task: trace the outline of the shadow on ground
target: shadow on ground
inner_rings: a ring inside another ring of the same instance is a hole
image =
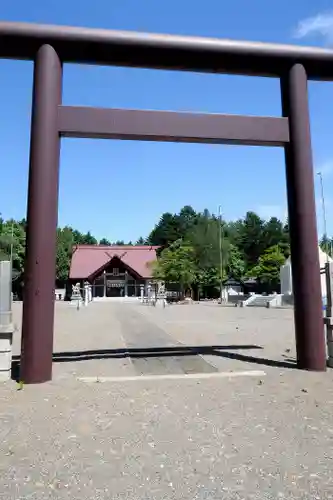
[[[109,349],[94,350],[72,351],[58,352],[53,354],[53,362],[58,363],[75,362],[93,360],[113,359],[120,358],[148,358],[153,357],[157,358],[181,356],[205,355],[209,355],[261,365],[283,368],[288,368],[295,369],[295,361],[290,359],[282,361],[273,360],[258,356],[249,355],[238,352],[231,352],[229,351],[250,350],[263,350],[263,347],[256,345],[215,345],[211,346],[187,346],[165,347],[143,348]],[[12,378],[19,381],[20,363],[20,356],[13,356],[12,367]]]

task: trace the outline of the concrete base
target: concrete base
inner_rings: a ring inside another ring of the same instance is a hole
[[[77,299],[75,300],[71,300],[70,303],[71,307],[78,309],[80,309],[84,304],[82,298],[81,300],[77,300]]]
[[[294,298],[293,294],[283,294],[282,297],[282,305],[291,306],[295,305],[294,304]]]
[[[166,305],[166,299],[162,298],[157,298],[155,304],[156,307],[159,307],[164,308]]]
[[[11,378],[12,349],[13,331],[13,325],[9,325],[5,327],[0,327],[0,382],[9,381]]]

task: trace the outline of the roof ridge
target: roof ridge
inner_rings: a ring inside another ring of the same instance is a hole
[[[148,245],[134,247],[130,246],[109,246],[87,245],[80,245],[72,255],[70,274],[71,279],[85,279],[90,276],[92,276],[114,259],[120,259],[126,265],[139,275],[145,278],[151,278],[151,273],[147,266],[147,263],[156,259],[156,247]]]
[[[76,245],[73,245],[73,247],[83,249],[94,249],[103,250],[105,251],[106,249],[110,250],[115,249],[119,250],[123,249],[127,251],[130,250],[144,250],[142,249],[150,250],[159,248],[159,246],[157,245],[132,245],[134,246],[128,245],[101,245],[80,244]]]

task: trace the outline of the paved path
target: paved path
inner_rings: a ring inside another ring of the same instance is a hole
[[[115,310],[116,317],[120,324],[123,339],[131,357],[131,360],[135,370],[138,375],[149,375],[154,374],[158,375],[173,374],[208,373],[217,371],[217,369],[207,362],[200,356],[188,354],[184,355],[172,355],[172,347],[176,350],[180,348],[182,344],[173,338],[157,325],[145,318],[140,311],[125,307],[118,307]]]

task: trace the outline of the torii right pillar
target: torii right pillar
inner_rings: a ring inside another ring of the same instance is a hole
[[[306,69],[300,64],[294,64],[285,74],[281,80],[282,102],[283,116],[288,117],[289,123],[290,141],[285,147],[287,190],[293,285],[295,326],[297,358],[297,366],[301,369],[320,371],[326,371],[326,348],[325,344],[319,257],[314,185],[314,178],[311,142]]]

